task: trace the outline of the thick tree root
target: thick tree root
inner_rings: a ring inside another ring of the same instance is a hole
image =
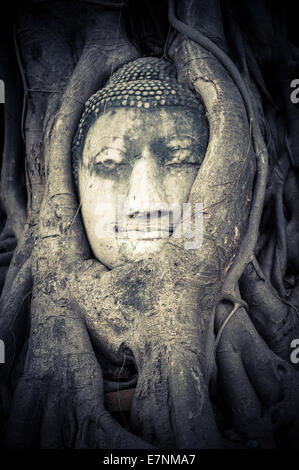
[[[258,332],[272,350],[279,356],[290,362],[291,351],[290,346],[293,339],[299,337],[299,316],[297,311],[292,304],[280,298],[271,284],[265,279],[261,279],[252,265],[249,265],[246,270],[242,278],[240,285],[243,298],[247,300],[249,307],[249,314]]]
[[[217,350],[217,360],[218,372],[216,389],[218,394],[224,393],[224,400],[231,416],[233,428],[247,439],[263,439],[275,436],[279,429],[285,428],[295,433],[296,429],[294,426],[298,419],[299,401],[298,395],[299,385],[299,375],[293,366],[281,359],[268,348],[251,323],[245,310],[240,308],[230,321],[230,327],[223,331]],[[228,311],[228,305],[223,309]]]

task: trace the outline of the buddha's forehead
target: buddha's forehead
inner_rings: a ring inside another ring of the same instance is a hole
[[[125,143],[129,141],[137,143],[141,146],[162,140],[167,140],[171,139],[182,140],[188,137],[195,139],[199,139],[203,129],[203,116],[198,116],[195,110],[178,106],[151,110],[129,109],[118,109],[110,110],[97,118],[90,128],[87,134],[84,147],[84,159],[89,157],[94,151],[106,146],[117,141]]]

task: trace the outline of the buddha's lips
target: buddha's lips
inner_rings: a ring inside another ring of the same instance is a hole
[[[128,225],[124,227],[115,226],[115,231],[118,232],[140,232],[145,233],[158,232],[162,232],[173,233],[173,227],[172,225],[167,227],[167,228],[162,226],[162,227],[158,225],[151,225],[143,224],[145,225],[136,224],[132,226]]]
[[[136,223],[134,226],[130,225],[123,227],[115,226],[115,232],[121,236],[119,238],[129,239],[146,240],[150,240],[163,239],[167,238],[171,236],[173,232],[173,226],[166,227],[162,227],[155,225],[154,226],[146,224],[141,225]]]

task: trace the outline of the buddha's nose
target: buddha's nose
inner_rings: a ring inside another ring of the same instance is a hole
[[[127,194],[127,215],[131,217],[144,215],[154,211],[163,211],[167,202],[167,197],[162,185],[162,180],[157,162],[150,152],[145,150],[141,158],[136,161],[132,171]]]

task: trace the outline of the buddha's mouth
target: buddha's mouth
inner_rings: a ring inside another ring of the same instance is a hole
[[[128,225],[124,227],[120,226],[115,226],[115,231],[117,234],[117,238],[122,239],[153,240],[167,238],[171,236],[173,232],[173,226],[171,225],[165,226],[161,225],[143,224],[136,223],[132,225],[128,224]]]

